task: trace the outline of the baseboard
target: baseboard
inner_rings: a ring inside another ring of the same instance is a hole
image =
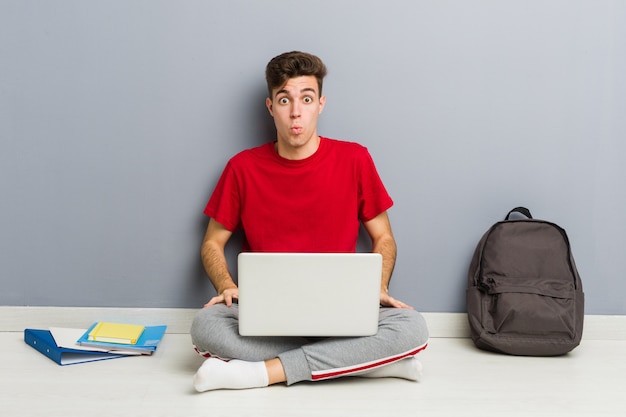
[[[134,322],[150,325],[167,324],[169,333],[188,333],[194,315],[197,310],[193,309],[173,308],[102,308],[80,307],[40,307],[0,306],[0,331],[9,332],[20,332],[27,328],[71,327],[76,328],[85,328],[95,321],[111,321]],[[583,338],[587,340],[626,340],[626,315],[586,315],[585,320]],[[434,338],[462,338],[469,337],[469,330],[466,313],[441,313],[425,312],[423,314],[428,324],[430,336]]]
[[[85,328],[97,321],[112,321],[138,323],[149,325],[158,325],[167,324],[167,333],[188,333],[196,310],[179,308],[113,308],[91,307],[68,307],[0,306],[0,331],[22,331],[26,328],[41,328],[56,327]]]

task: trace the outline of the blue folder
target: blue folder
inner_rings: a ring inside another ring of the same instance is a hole
[[[140,337],[135,344],[125,344],[91,341],[90,341],[88,336],[91,331],[97,324],[97,322],[91,325],[77,342],[77,343],[82,346],[101,348],[113,351],[118,350],[136,352],[146,355],[150,355],[154,353],[163,337],[167,327],[166,325],[146,326]]]
[[[75,349],[60,347],[58,346],[49,330],[25,329],[24,334],[24,342],[60,365],[68,365],[117,358],[128,356],[122,354],[103,352],[79,350]]]

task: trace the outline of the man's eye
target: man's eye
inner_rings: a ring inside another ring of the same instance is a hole
[[[289,101],[289,99],[285,97],[281,98],[279,100],[280,105],[281,104],[287,104]]]
[[[304,101],[304,103],[308,104],[313,102],[313,99],[312,98],[307,96],[308,97],[305,97],[303,101]]]

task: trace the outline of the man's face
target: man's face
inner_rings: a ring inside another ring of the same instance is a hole
[[[266,100],[267,107],[274,120],[277,131],[278,147],[279,154],[284,157],[295,159],[306,158],[315,152],[319,143],[316,129],[318,117],[324,108],[325,97],[319,95],[317,80],[314,76],[303,76],[289,79],[286,84],[273,90],[272,97]]]

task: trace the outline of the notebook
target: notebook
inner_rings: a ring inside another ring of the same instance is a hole
[[[239,333],[243,336],[364,336],[376,334],[378,327],[382,258],[381,254],[363,253],[255,253],[245,252],[238,255],[239,317]]]
[[[143,325],[130,324],[126,323],[99,322],[91,330],[88,334],[88,341],[103,342],[123,344],[135,344],[143,332],[145,328]]]
[[[78,345],[86,347],[94,347],[106,349],[110,351],[116,351],[133,352],[145,355],[152,355],[156,350],[165,333],[167,326],[165,325],[145,326],[141,334],[134,344],[124,344],[107,342],[93,341],[88,339],[93,330],[100,322],[96,322],[88,329],[84,333],[77,341]]]

